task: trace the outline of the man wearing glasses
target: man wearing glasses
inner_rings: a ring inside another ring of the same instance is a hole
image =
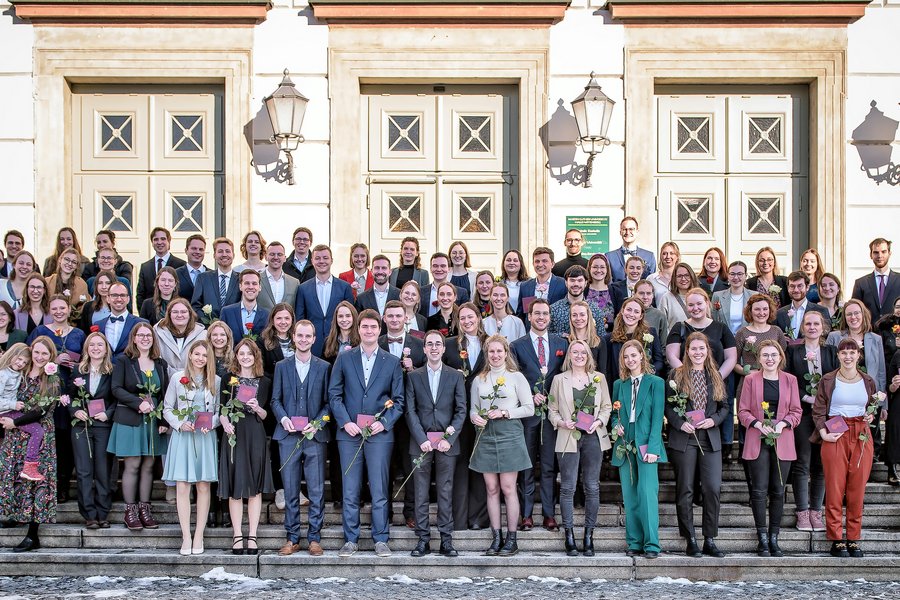
[[[111,360],[114,364],[124,351],[132,328],[139,323],[146,321],[135,316],[127,311],[130,295],[127,288],[122,283],[118,282],[111,285],[107,296],[110,307],[110,316],[98,322],[99,329],[106,336],[112,352]]]
[[[656,271],[656,261],[653,252],[637,247],[637,235],[639,228],[636,218],[627,215],[620,223],[620,233],[622,241],[622,247],[605,254],[609,263],[613,281],[620,281],[625,279],[625,262],[629,256],[640,257],[644,262],[645,266],[640,279],[645,279],[652,273]]]
[[[581,232],[577,229],[571,229],[566,232],[565,237],[566,256],[554,265],[552,269],[552,274],[564,278],[566,273],[571,266],[580,266],[587,269],[588,265],[588,260],[581,255],[581,250],[583,246],[583,237]]]

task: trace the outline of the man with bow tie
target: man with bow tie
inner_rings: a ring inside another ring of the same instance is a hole
[[[111,349],[111,359],[114,363],[125,350],[131,330],[138,323],[145,321],[127,312],[130,295],[124,284],[117,282],[110,286],[107,297],[110,307],[110,316],[97,323],[101,331],[106,337]]]

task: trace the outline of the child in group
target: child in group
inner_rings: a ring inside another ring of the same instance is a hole
[[[18,400],[18,393],[23,379],[23,375],[30,363],[31,350],[26,343],[16,343],[5,352],[0,359],[0,417],[6,417],[14,419],[22,416],[25,407],[23,402]],[[39,421],[17,427],[28,435],[24,467],[18,477],[32,481],[44,481],[44,477],[38,470],[38,459],[45,432]]]

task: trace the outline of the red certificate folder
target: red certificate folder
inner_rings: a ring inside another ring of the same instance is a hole
[[[841,433],[847,431],[849,428],[845,421],[843,417],[838,415],[831,418],[825,422],[825,427],[828,433]]]
[[[427,432],[426,434],[428,440],[431,444],[433,448],[437,448],[438,443],[443,439],[444,432]]]
[[[195,414],[194,426],[196,430],[202,429],[211,430],[213,427],[213,413],[206,411],[202,411]]]
[[[577,420],[575,425],[577,429],[581,430],[586,432],[593,424],[595,420],[594,415],[590,413],[583,411],[578,411],[577,416]]]
[[[299,432],[301,431],[308,425],[309,421],[308,417],[302,416],[291,416],[290,419],[293,426],[296,431]]]
[[[374,423],[375,419],[373,415],[359,414],[356,419],[356,425],[362,429],[370,426]]]
[[[89,417],[92,418],[105,411],[105,401],[102,399],[93,399],[88,401],[87,409]]]
[[[257,398],[257,388],[247,385],[240,385],[237,392],[237,399],[241,402],[245,404],[251,400]]]
[[[705,412],[700,410],[693,410],[695,411],[690,411],[685,414],[685,418],[694,426],[698,425],[701,422],[706,419]]]

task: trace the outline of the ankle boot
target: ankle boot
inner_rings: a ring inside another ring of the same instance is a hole
[[[583,555],[589,557],[595,556],[594,555],[593,534],[594,530],[593,528],[586,528],[584,532],[583,545]]]
[[[763,557],[767,557],[771,556],[769,542],[767,534],[767,530],[764,528],[758,528],[757,531],[758,543],[756,552],[758,556]]]
[[[502,533],[502,529],[497,529],[491,528],[492,542],[488,549],[485,551],[484,555],[489,556],[496,556],[499,552],[503,543]]]
[[[507,532],[507,536],[503,546],[501,548],[498,553],[499,556],[511,556],[518,553],[518,548],[516,538],[518,532]]]
[[[709,556],[717,558],[723,558],[725,555],[715,544],[714,538],[710,537],[705,537],[703,546],[702,553]]]
[[[565,551],[567,556],[577,556],[578,553],[575,541],[574,532],[574,528],[565,528]]]
[[[769,532],[769,547],[772,557],[783,557],[784,555],[783,551],[780,548],[778,542],[779,529],[771,529]]]
[[[138,505],[138,513],[140,521],[145,529],[155,529],[159,527],[158,522],[153,517],[151,511],[151,504],[148,502],[140,502]]]
[[[693,557],[701,557],[702,553],[695,537],[688,537],[685,552],[686,556]]]
[[[139,517],[137,504],[132,503],[125,506],[124,522],[127,528],[132,531],[139,531],[143,529],[143,525]]]

